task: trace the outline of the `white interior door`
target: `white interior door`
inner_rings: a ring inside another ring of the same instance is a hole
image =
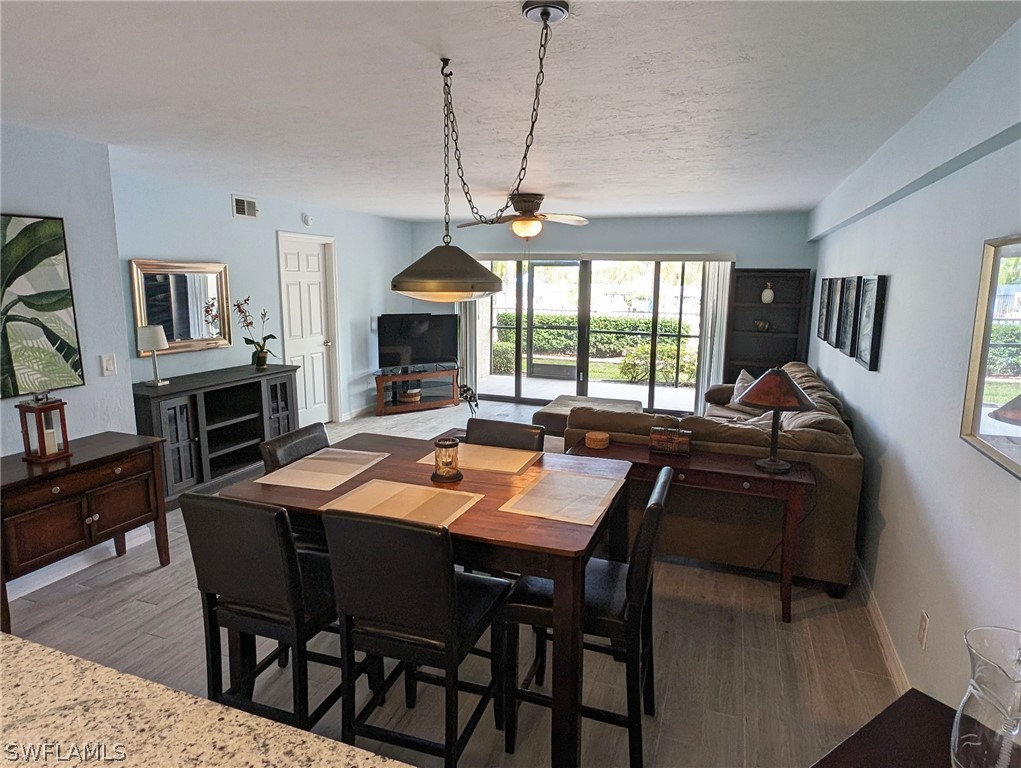
[[[335,412],[335,381],[337,365],[332,343],[332,319],[328,308],[332,305],[331,265],[333,242],[332,238],[319,238],[281,233],[279,239],[284,358],[287,364],[300,366],[297,375],[298,420],[300,425],[331,421]]]

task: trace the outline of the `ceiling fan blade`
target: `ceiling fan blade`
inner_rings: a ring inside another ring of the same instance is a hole
[[[552,222],[577,226],[589,224],[589,220],[580,216],[567,214],[545,213],[540,213],[536,215],[542,219]]]
[[[518,218],[518,215],[506,214],[490,222],[492,224],[501,224],[506,223]],[[457,228],[464,228],[478,225],[483,223],[476,220],[474,221],[468,222],[457,225]]]

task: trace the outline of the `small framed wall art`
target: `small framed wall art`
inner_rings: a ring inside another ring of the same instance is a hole
[[[843,299],[842,278],[831,278],[829,282],[829,287],[827,303],[827,333],[826,340],[831,347],[839,348],[841,340],[839,335],[841,326],[840,320],[841,314],[841,303]]]
[[[854,357],[857,350],[858,314],[860,294],[861,277],[843,277],[842,286],[842,296],[840,316],[839,348],[846,355]]]
[[[62,218],[0,214],[0,250],[2,254],[2,271],[0,277],[0,331],[5,340],[0,355],[0,394],[6,398],[37,392],[84,385],[84,380]]]
[[[820,287],[817,322],[817,337],[824,340],[827,338],[828,304],[830,278],[823,278],[820,282]]]
[[[855,358],[859,364],[871,371],[876,371],[878,367],[881,337],[885,303],[887,275],[874,275],[861,278],[860,305],[858,317],[857,348]]]

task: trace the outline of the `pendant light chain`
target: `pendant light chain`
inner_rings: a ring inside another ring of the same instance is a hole
[[[449,190],[450,182],[449,145],[451,133],[452,117],[452,103],[450,89],[452,74],[447,68],[450,60],[445,58],[441,60],[441,73],[444,79],[444,229],[443,244],[448,247],[451,243],[449,206],[450,198]]]
[[[445,173],[445,243],[449,243],[449,140],[453,140],[457,174],[473,217],[481,224],[496,224],[501,216],[511,207],[513,196],[517,194],[527,172],[528,155],[534,140],[534,132],[538,117],[540,102],[540,93],[544,78],[544,61],[552,31],[549,25],[549,12],[544,10],[542,14],[542,30],[540,36],[538,63],[530,124],[518,173],[513,187],[508,194],[505,204],[490,217],[482,215],[473,201],[469,186],[465,178],[458,138],[457,122],[452,100],[451,82],[453,73],[446,69],[450,60],[443,59],[442,73],[444,78],[444,105],[445,127],[444,131]]]

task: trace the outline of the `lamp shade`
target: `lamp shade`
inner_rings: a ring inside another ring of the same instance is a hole
[[[166,338],[163,326],[159,325],[146,325],[137,328],[137,348],[139,352],[162,350],[168,349],[169,345]]]
[[[527,240],[540,234],[543,228],[543,224],[542,220],[536,217],[519,217],[514,219],[510,223],[510,227],[513,233],[519,237]]]
[[[998,408],[990,412],[989,417],[1002,422],[1014,425],[1021,425],[1021,394]]]
[[[738,404],[776,411],[802,411],[813,410],[816,406],[809,396],[793,381],[787,372],[780,368],[772,368],[762,375],[741,395],[734,402]]]
[[[502,280],[463,250],[453,245],[440,245],[431,250],[393,278],[391,287],[394,291],[413,298],[437,302],[451,302],[473,300],[498,293],[503,287]]]

